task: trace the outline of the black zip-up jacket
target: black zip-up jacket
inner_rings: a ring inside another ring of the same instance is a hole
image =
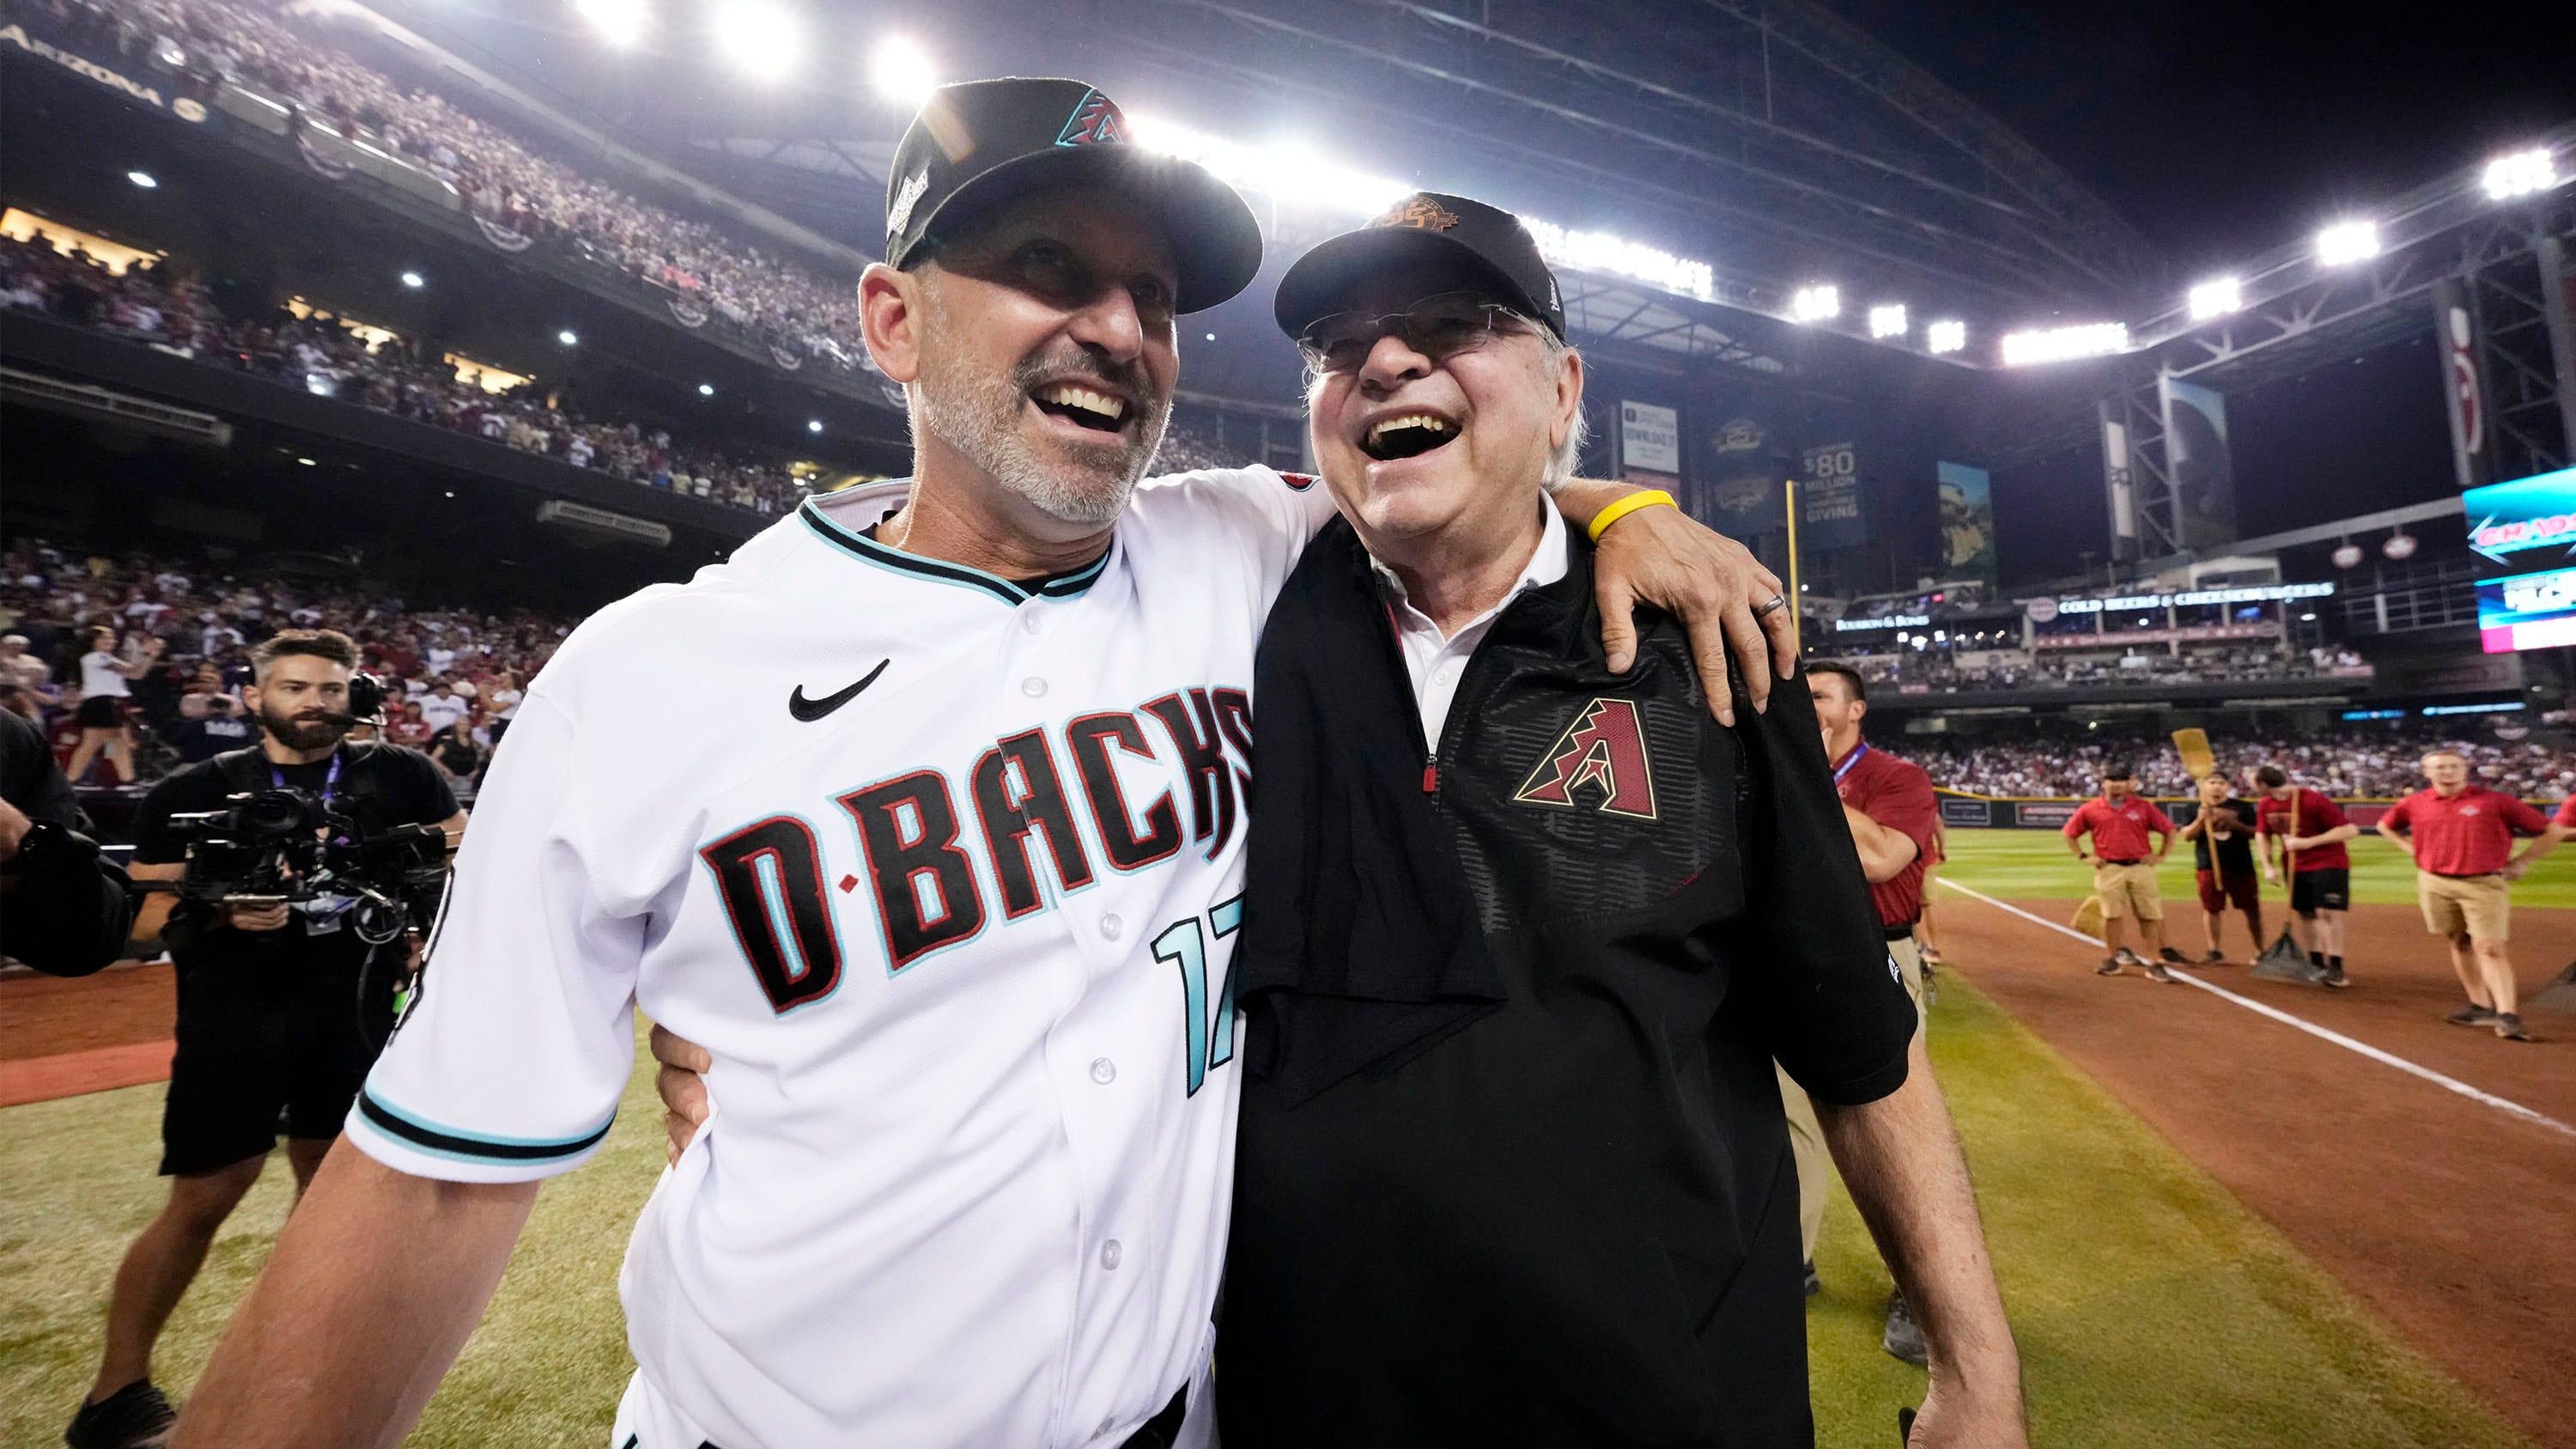
[[[1470,660],[1432,759],[1379,584],[1348,525],[1336,521],[1311,545],[1270,616],[1255,674],[1260,742],[1238,986],[1251,1020],[1217,1390],[1230,1449],[1328,1445],[1806,1445],[1810,1440],[1795,1184],[1772,1064],[1775,1057],[1822,1102],[1860,1104],[1901,1086],[1916,1015],[1885,952],[1802,678],[1778,685],[1763,715],[1738,694],[1735,729],[1714,723],[1678,623],[1643,620],[1637,664],[1615,675],[1604,662],[1589,543],[1574,538],[1567,577],[1508,606]]]

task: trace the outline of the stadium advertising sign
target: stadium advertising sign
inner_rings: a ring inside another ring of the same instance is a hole
[[[2476,586],[2482,646],[2490,654],[2576,644],[2576,494],[2576,467],[2468,490],[2463,496],[2469,546],[2483,575]]]
[[[1679,416],[1675,408],[1624,400],[1621,404],[1620,450],[1622,468],[1670,474],[1680,473]]]
[[[1943,566],[1951,578],[1981,577],[1990,585],[1996,580],[1995,519],[1989,473],[1983,468],[1948,462],[1936,463],[1936,503]]]
[[[1807,448],[1803,453],[1803,481],[1800,488],[1800,525],[1804,547],[1820,550],[1853,548],[1866,542],[1866,524],[1861,504],[1855,445],[1846,441]]]
[[[2278,638],[2280,626],[2273,622],[2124,630],[2105,634],[2044,634],[2033,637],[2033,648],[2048,650],[2105,648],[2112,645],[2183,643]]]
[[[2332,596],[2336,587],[2331,581],[2096,598],[2061,598],[2055,601],[2057,614],[2089,614],[2107,612],[2149,611],[2169,607],[2188,607],[2305,600]]]
[[[2468,546],[2484,560],[2487,573],[2527,572],[2535,563],[2576,563],[2576,467],[2505,483],[2472,489],[2463,497],[2464,513],[2470,520]]]
[[[181,119],[200,124],[208,117],[206,106],[192,98],[165,99],[157,87],[134,80],[108,67],[27,34],[24,26],[13,23],[0,28],[0,40],[116,91],[137,102],[178,115]]]
[[[1922,627],[1928,627],[1932,621],[1929,615],[1915,614],[1903,614],[1871,618],[1842,618],[1835,621],[1836,632],[1851,632]]]
[[[2490,654],[2576,644],[2576,569],[2559,569],[2478,581],[2476,590],[2482,646]]]

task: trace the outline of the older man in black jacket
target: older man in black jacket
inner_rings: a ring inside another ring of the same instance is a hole
[[[1567,531],[1541,491],[1569,474],[1580,439],[1582,360],[1566,346],[1554,279],[1513,217],[1462,198],[1423,194],[1304,257],[1282,283],[1276,311],[1311,361],[1311,435],[1342,515],[1310,548],[1269,618],[1256,677],[1261,742],[1238,989],[1250,1015],[1235,1211],[1217,1382],[1228,1445],[1809,1445],[1796,1192],[1772,1059],[1812,1094],[1843,1175],[1927,1330],[1933,1381],[1915,1443],[1990,1448],[2023,1442],[2017,1366],[1959,1152],[1874,918],[1801,681],[1718,726],[1677,628],[1654,622],[1617,670],[1601,644],[1588,541]]]

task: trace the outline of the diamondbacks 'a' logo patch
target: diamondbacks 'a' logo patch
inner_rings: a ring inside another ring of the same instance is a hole
[[[1124,142],[1128,139],[1127,124],[1118,106],[1097,90],[1088,90],[1063,128],[1055,144],[1065,146]]]
[[[1639,705],[1629,700],[1596,698],[1583,708],[1572,725],[1556,741],[1513,798],[1518,802],[1573,809],[1583,803],[1577,792],[1597,794],[1596,810],[1646,820],[1658,818],[1651,764],[1643,738]]]
[[[1428,196],[1418,194],[1399,203],[1370,222],[1370,228],[1399,227],[1437,231],[1446,231],[1459,225],[1459,217]]]

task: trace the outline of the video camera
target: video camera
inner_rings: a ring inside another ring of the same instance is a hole
[[[435,917],[447,876],[445,833],[435,825],[407,824],[369,834],[351,814],[312,794],[286,787],[233,794],[223,810],[173,814],[170,832],[187,845],[187,859],[177,890],[183,900],[206,905],[268,905],[345,898],[351,924],[362,941],[379,945]]]

